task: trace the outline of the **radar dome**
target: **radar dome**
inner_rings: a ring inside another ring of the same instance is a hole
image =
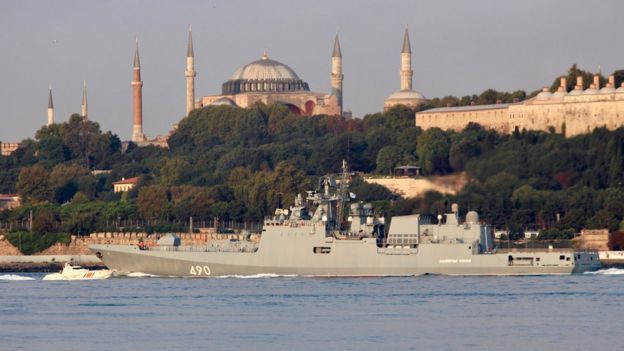
[[[479,216],[477,212],[475,211],[469,211],[466,216],[466,222],[471,224],[475,224],[479,223]]]

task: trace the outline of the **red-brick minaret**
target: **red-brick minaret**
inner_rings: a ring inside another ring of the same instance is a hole
[[[133,79],[131,84],[133,92],[133,121],[132,142],[141,142],[145,141],[145,136],[143,133],[142,110],[142,89],[143,83],[141,80],[139,55],[138,38],[135,45],[135,50],[133,66]]]

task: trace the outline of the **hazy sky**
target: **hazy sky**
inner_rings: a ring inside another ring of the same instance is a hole
[[[291,0],[229,1],[42,1],[4,0],[0,3],[0,105],[0,141],[17,141],[30,136],[46,122],[48,85],[52,84],[56,120],[66,120],[71,113],[80,111],[83,79],[88,83],[89,117],[126,140],[131,134],[131,89],[132,59],[135,36],[139,37],[143,82],[144,131],[151,136],[164,133],[183,117],[185,109],[185,61],[187,30],[189,23],[193,26],[196,72],[196,97],[220,93],[221,85],[238,67],[257,59],[266,48],[271,58],[290,65],[313,91],[330,92],[330,59],[334,36],[339,33],[343,55],[344,85],[344,105],[358,117],[381,110],[385,98],[399,87],[399,66],[403,29],[409,25],[413,50],[414,89],[429,97],[478,93],[486,89],[531,91],[552,83],[553,77],[565,73],[573,62],[585,69],[596,70],[600,64],[604,75],[624,67],[623,23],[624,1],[501,1],[360,1],[297,1]]]

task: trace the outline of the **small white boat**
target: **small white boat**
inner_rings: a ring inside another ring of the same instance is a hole
[[[83,268],[79,266],[73,266],[66,262],[61,272],[57,273],[48,274],[42,278],[45,280],[94,280],[105,279],[109,278],[112,274],[112,270],[90,270]]]

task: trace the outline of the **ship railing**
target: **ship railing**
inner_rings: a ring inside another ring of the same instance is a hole
[[[155,246],[149,249],[151,250],[156,251],[163,251],[186,252],[256,252],[258,248],[257,244],[247,243],[243,245],[200,245],[184,246],[162,245]]]
[[[497,248],[493,250],[493,252],[500,253],[512,253],[516,252],[520,253],[525,252],[568,252],[585,251],[569,247],[564,248],[550,248],[552,249],[546,248]]]

